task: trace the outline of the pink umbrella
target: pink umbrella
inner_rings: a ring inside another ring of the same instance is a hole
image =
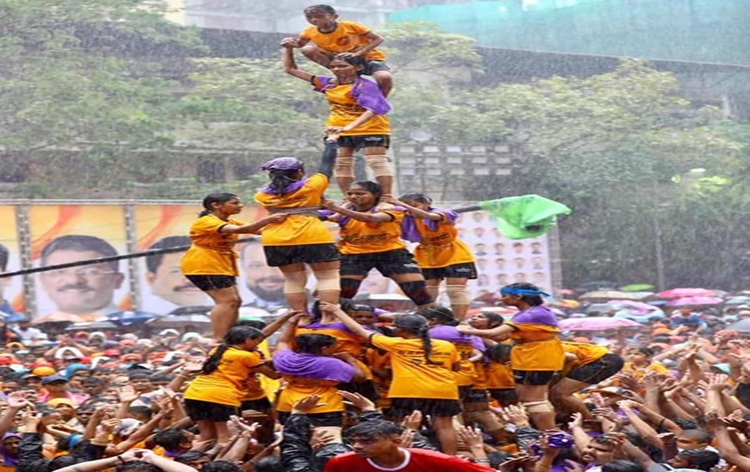
[[[595,317],[587,317],[585,318],[575,318],[563,320],[559,322],[559,328],[564,331],[599,331],[613,329],[635,327],[643,326],[639,323],[625,318]]]
[[[662,298],[670,299],[692,297],[712,297],[716,295],[715,291],[710,290],[702,288],[678,288],[664,291],[657,294],[657,297]]]
[[[709,296],[692,296],[688,297],[680,298],[671,301],[666,305],[671,307],[688,306],[695,306],[714,305],[722,303],[723,299],[719,297]]]
[[[608,302],[608,304],[619,305],[629,309],[629,311],[634,311],[640,314],[646,314],[655,311],[659,311],[659,309],[655,306],[642,302],[627,300],[612,300]]]

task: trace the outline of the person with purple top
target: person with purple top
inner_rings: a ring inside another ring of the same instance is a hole
[[[386,194],[391,194],[394,174],[387,152],[390,145],[391,125],[387,116],[392,107],[376,83],[360,76],[364,70],[363,58],[345,54],[334,55],[328,67],[336,77],[320,77],[298,69],[294,57],[293,47],[285,43],[282,58],[285,72],[295,77],[312,84],[316,91],[324,94],[329,103],[331,112],[326,125],[326,134],[338,140],[339,146],[335,172],[337,182],[342,191],[346,191],[355,180],[354,165],[355,152],[362,149],[367,164]]]
[[[286,384],[280,395],[276,406],[280,422],[284,423],[291,413],[295,404],[302,399],[314,395],[320,399],[319,403],[307,413],[314,426],[327,427],[342,427],[345,408],[343,398],[338,394],[339,384],[351,382],[360,382],[366,379],[366,375],[352,355],[347,352],[337,352],[337,338],[326,334],[306,334],[294,335],[301,317],[293,317],[284,328],[279,337],[273,357],[274,365]]]
[[[543,304],[542,296],[550,296],[531,283],[515,283],[502,288],[500,292],[505,305],[517,307],[519,311],[511,320],[498,327],[488,330],[480,330],[467,326],[459,326],[458,331],[465,333],[485,337],[501,342],[511,338],[514,342],[511,358],[511,363],[516,383],[516,389],[520,401],[533,420],[539,430],[546,430],[555,428],[555,411],[549,400],[549,385],[555,374],[564,367],[565,355],[559,335],[558,321],[555,314]]]
[[[339,281],[340,258],[333,234],[319,217],[318,212],[328,185],[335,159],[336,142],[329,140],[326,145],[319,171],[306,179],[304,163],[295,157],[276,158],[265,163],[261,168],[269,173],[270,183],[255,195],[255,201],[272,214],[286,214],[286,219],[276,224],[270,224],[264,228],[261,239],[268,266],[279,268],[285,277],[284,292],[288,303],[293,310],[307,311],[307,265],[312,270],[318,282],[317,289],[318,299],[337,304],[340,292]]]

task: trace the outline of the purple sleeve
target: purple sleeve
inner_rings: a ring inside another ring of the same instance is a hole
[[[476,336],[472,336],[472,344],[474,348],[480,351],[485,351],[486,347],[481,337]]]
[[[325,91],[334,79],[334,78],[330,77],[320,76],[316,76],[312,78],[312,83],[315,91],[322,93],[325,93]],[[315,85],[316,80],[319,82],[320,86]]]
[[[449,209],[438,209],[434,210],[444,215],[447,220],[451,223],[455,223],[457,220],[459,216],[459,214]]]
[[[556,316],[547,306],[534,306],[514,316],[512,322],[517,324],[521,323],[532,324],[540,324],[554,326],[558,326],[558,321]]]
[[[383,95],[377,84],[366,79],[359,78],[356,83],[353,89],[353,94],[359,105],[377,115],[385,115],[391,111],[391,105]]]

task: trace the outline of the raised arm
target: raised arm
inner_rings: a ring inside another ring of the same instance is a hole
[[[292,46],[283,44],[282,53],[282,62],[284,71],[288,74],[305,81],[311,83],[314,75],[298,69],[294,56],[294,51]]]
[[[498,341],[503,341],[508,339],[514,330],[514,328],[506,324],[490,329],[479,329],[473,328],[467,325],[460,325],[456,327],[458,331],[465,334],[478,336],[484,338],[489,338]]]
[[[345,216],[347,216],[353,219],[364,222],[375,223],[392,221],[394,218],[391,214],[383,212],[368,213],[360,212],[343,207],[330,200],[325,200],[322,205],[323,207]]]
[[[218,231],[222,233],[239,234],[258,234],[262,228],[273,223],[279,223],[284,222],[288,215],[284,214],[274,214],[276,215],[271,215],[249,224],[240,226],[239,225],[227,224],[221,227],[222,228]]]
[[[362,326],[353,319],[337,305],[324,302],[320,302],[320,307],[321,311],[335,315],[350,331],[368,340],[373,333]]]
[[[446,216],[441,213],[437,212],[431,212],[425,211],[407,204],[394,197],[390,196],[385,198],[384,201],[391,204],[405,208],[410,214],[417,218],[438,221],[444,220]]]

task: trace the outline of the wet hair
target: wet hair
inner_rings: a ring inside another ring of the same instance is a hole
[[[543,299],[541,295],[521,295],[521,300],[522,300],[532,306],[540,306],[544,303]],[[502,288],[513,288],[527,290],[533,290],[537,291],[541,290],[535,285],[530,283],[522,282],[510,284]]]
[[[267,323],[264,322],[259,320],[241,320],[243,321],[239,321],[233,326],[248,326],[262,331],[262,330],[266,328],[267,324]]]
[[[89,385],[93,385],[97,386],[104,385],[104,380],[100,378],[96,377],[93,377],[89,376],[82,381],[82,385],[85,386]]]
[[[4,245],[0,243],[0,272],[5,272],[9,259],[9,252],[8,248]]]
[[[123,464],[119,464],[116,468],[116,472],[164,472],[161,468],[150,463],[143,461],[129,461]]]
[[[419,311],[426,319],[430,320],[435,319],[441,325],[452,326],[456,326],[460,323],[455,317],[453,311],[449,308],[441,306],[430,306]]]
[[[224,337],[222,342],[216,350],[207,360],[204,364],[202,371],[202,375],[209,375],[218,369],[223,354],[227,351],[230,346],[241,344],[248,340],[253,340],[260,339],[264,337],[263,333],[259,330],[248,326],[233,326]]]
[[[601,468],[601,472],[645,472],[645,469],[639,464],[635,462],[627,460],[615,460],[611,462],[602,466]]]
[[[710,444],[713,439],[713,435],[707,431],[700,429],[687,429],[689,430],[684,430],[678,433],[677,436],[684,436],[695,440],[700,443],[706,444]]]
[[[255,472],[275,472],[280,471],[284,469],[281,457],[277,456],[269,456],[259,459],[255,464]]]
[[[117,252],[115,248],[105,240],[98,237],[85,235],[65,235],[54,239],[42,249],[40,257],[40,262],[42,266],[46,266],[49,256],[53,253],[59,251],[72,251],[79,252],[90,251],[98,254],[102,257],[116,256]],[[118,270],[118,261],[110,261],[106,263],[114,270]]]
[[[74,455],[64,455],[55,458],[49,461],[46,466],[46,471],[50,472],[84,462],[85,462],[85,459]]]
[[[178,236],[169,236],[160,239],[147,248],[148,251],[170,248],[178,246],[189,246],[191,243],[189,236],[180,235]],[[160,252],[148,255],[145,258],[147,272],[152,273],[156,273],[164,258],[165,253]]]
[[[431,339],[429,335],[428,321],[425,317],[417,314],[409,314],[398,317],[393,324],[396,329],[417,335],[422,339],[425,351],[424,356],[427,364],[434,365],[439,365],[440,363],[433,361],[430,357],[432,350],[432,346]]]
[[[400,426],[392,422],[383,420],[374,420],[370,421],[364,421],[350,428],[346,432],[346,436],[350,438],[361,438],[369,440],[380,438],[386,438],[399,435],[403,433],[403,427]]]
[[[505,321],[502,315],[492,312],[487,311],[483,311],[480,313],[488,319],[490,324],[490,328],[497,327],[503,325]]]
[[[148,373],[144,371],[133,371],[128,374],[128,379],[132,381],[133,380],[141,380],[145,379],[150,381],[151,379],[152,374]]]
[[[233,462],[224,460],[210,462],[204,465],[202,469],[203,472],[244,472],[243,468]]]
[[[484,351],[486,357],[492,361],[498,363],[506,363],[510,361],[512,349],[513,346],[508,344],[499,343],[494,345],[488,349]]]
[[[702,449],[700,450],[686,450],[680,451],[677,455],[688,460],[690,463],[690,467],[705,471],[709,471],[719,463],[721,459],[720,455],[713,451]]]
[[[318,11],[322,12],[326,14],[335,15],[338,13],[333,6],[322,4],[319,5],[314,5],[306,7],[302,12],[306,13],[314,11]]]
[[[200,451],[194,450],[190,450],[179,455],[174,458],[174,461],[179,463],[188,464],[194,462],[203,458],[208,458],[209,456],[205,453]]]
[[[320,300],[315,300],[312,305],[310,313],[311,313],[313,323],[314,322],[319,321],[322,317],[322,312],[320,308]],[[339,301],[340,309],[346,313],[351,314],[355,305],[355,303],[350,299],[345,298],[341,298]]]
[[[224,204],[233,199],[239,198],[236,194],[221,192],[217,193],[212,193],[203,198],[202,205],[204,210],[199,213],[199,217],[206,216],[214,212],[213,205],[215,203]]]
[[[650,358],[654,356],[655,354],[654,350],[650,348],[642,346],[637,348],[637,351],[645,355]]]
[[[411,193],[403,195],[398,200],[405,201],[413,201],[424,204],[428,204],[429,205],[433,203],[432,199],[424,194],[420,193]]]
[[[190,441],[184,429],[166,429],[156,433],[153,438],[155,443],[163,448],[167,451],[175,451],[179,449],[180,444]]]
[[[297,169],[287,169],[285,170],[270,170],[268,174],[271,181],[267,188],[273,191],[273,194],[280,196],[288,192],[286,190],[289,184],[298,181],[292,177],[300,171]]]
[[[154,412],[150,407],[144,406],[133,406],[128,409],[128,411],[131,415],[136,416],[136,415],[146,417],[149,421],[152,417]]]
[[[678,418],[671,420],[676,424],[683,430],[693,430],[698,429],[698,423],[694,420]]]
[[[336,344],[337,340],[335,337],[323,334],[303,334],[295,337],[294,342],[299,352],[309,354],[320,354],[323,349]]]
[[[313,461],[316,466],[316,470],[325,470],[327,464],[330,459],[336,456],[353,451],[351,447],[342,443],[331,443],[324,446],[316,452],[313,458]]]
[[[380,198],[382,194],[382,186],[376,182],[368,181],[355,181],[350,185],[350,189],[354,186],[360,187],[371,193],[375,195],[376,203]]]
[[[358,73],[359,75],[363,72],[365,64],[365,59],[360,56],[353,56],[350,54],[336,54],[331,58],[331,62],[336,61],[342,61],[359,68]]]

